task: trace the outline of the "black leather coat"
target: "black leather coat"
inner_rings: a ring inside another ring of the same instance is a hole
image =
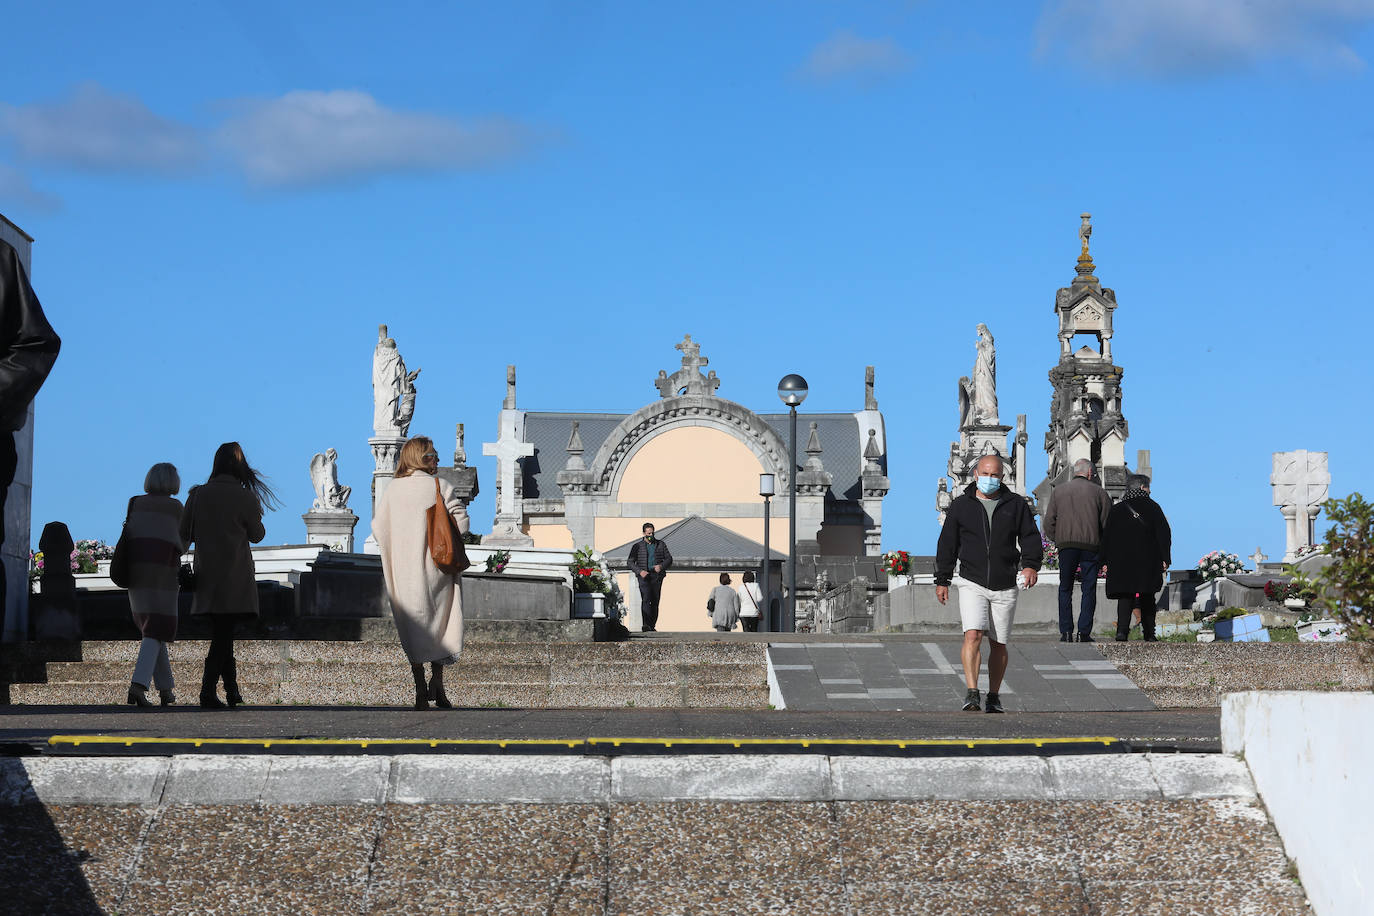
[[[47,377],[58,355],[61,341],[47,320],[14,248],[0,239],[0,432],[12,432],[23,426],[29,405]]]

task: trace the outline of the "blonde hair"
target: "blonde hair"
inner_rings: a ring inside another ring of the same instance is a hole
[[[423,457],[427,452],[435,450],[431,438],[423,436],[416,436],[406,440],[399,453],[394,478],[398,479],[407,477],[417,471],[424,471]]]
[[[179,492],[181,484],[178,471],[172,463],[161,462],[153,465],[145,477],[144,486],[145,494],[171,496]]]

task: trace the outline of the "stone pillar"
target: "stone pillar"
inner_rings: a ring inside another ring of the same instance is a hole
[[[515,365],[510,365],[507,376],[507,394],[500,413],[498,441],[483,443],[483,455],[497,457],[497,506],[491,534],[483,538],[483,544],[501,547],[533,547],[533,539],[522,530],[524,520],[520,487],[521,459],[534,454],[534,445],[523,440],[523,412],[516,408]]]
[[[358,520],[357,515],[350,509],[334,510],[313,510],[302,515],[307,531],[307,544],[317,544],[325,546],[332,551],[347,553],[352,553],[354,548],[353,532]]]
[[[407,438],[400,436],[380,436],[368,439],[373,454],[375,466],[372,480],[371,495],[371,517],[375,518],[377,505],[394,477],[400,450]],[[363,553],[376,554],[380,552],[375,540],[370,533],[364,543]]]
[[[878,446],[875,429],[869,428],[868,440],[864,450],[864,462],[861,478],[861,504],[866,516],[865,555],[878,557],[882,552],[882,503],[890,488],[890,480],[883,474],[879,461],[883,454]]]

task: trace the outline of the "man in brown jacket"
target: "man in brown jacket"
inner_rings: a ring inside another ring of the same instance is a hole
[[[1044,516],[1043,529],[1046,538],[1057,546],[1060,572],[1059,597],[1059,628],[1062,641],[1073,642],[1072,592],[1076,574],[1081,578],[1081,599],[1077,630],[1079,642],[1093,642],[1091,634],[1095,610],[1097,577],[1101,563],[1099,553],[1103,532],[1111,507],[1111,500],[1103,488],[1092,480],[1093,464],[1086,458],[1074,462],[1072,478],[1054,489]]]

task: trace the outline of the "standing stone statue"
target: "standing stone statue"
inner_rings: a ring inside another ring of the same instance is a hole
[[[995,425],[999,423],[999,417],[996,388],[995,342],[986,324],[980,322],[977,326],[978,337],[977,352],[973,373],[971,419],[974,424]]]
[[[1079,231],[1079,236],[1082,248],[1082,257],[1089,257],[1089,243],[1092,232],[1091,219],[1091,214],[1087,212],[1081,213],[1081,223]]]
[[[311,511],[339,511],[347,509],[347,501],[351,494],[351,488],[339,485],[337,470],[337,450],[330,448],[323,454],[317,453],[310,462],[310,473],[316,495]]]
[[[374,350],[372,379],[374,399],[374,435],[378,437],[394,437],[405,438],[414,412],[416,391],[414,383],[421,370],[408,372],[394,339],[387,336],[387,326],[383,323],[379,328],[378,342]]]

